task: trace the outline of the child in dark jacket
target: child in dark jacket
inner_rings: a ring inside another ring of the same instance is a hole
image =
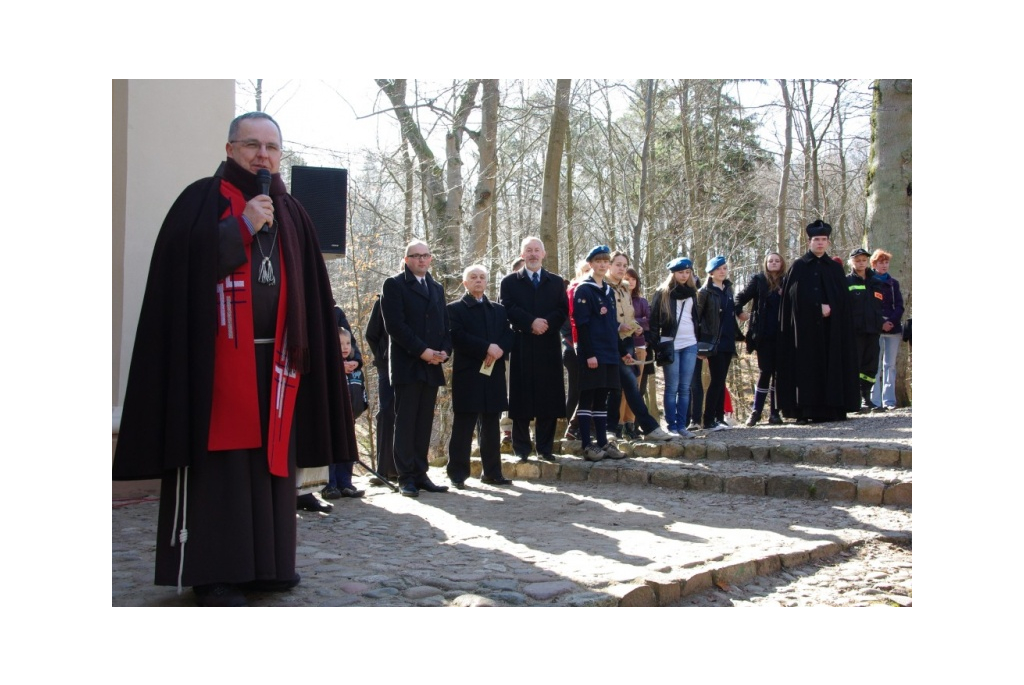
[[[365,411],[367,404],[361,359],[357,359],[356,352],[352,343],[352,334],[346,328],[339,328],[339,336],[345,374],[352,400],[353,419],[357,418]],[[352,482],[354,461],[329,465],[329,483],[320,493],[326,499],[338,499],[343,497],[358,498],[364,496],[364,491],[357,489]]]

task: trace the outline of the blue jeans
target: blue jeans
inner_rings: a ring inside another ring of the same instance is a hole
[[[687,425],[690,401],[691,385],[697,358],[697,344],[675,351],[675,356],[672,364],[663,367],[665,379],[664,404],[668,430],[677,431],[686,429]]]
[[[895,387],[896,379],[896,364],[900,343],[902,339],[902,333],[884,333],[879,336],[879,359],[878,370],[875,383],[872,390],[871,398],[876,405],[888,407],[896,407]]]

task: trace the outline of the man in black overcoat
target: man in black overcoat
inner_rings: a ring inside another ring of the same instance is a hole
[[[847,412],[855,412],[859,409],[858,378],[851,314],[844,270],[827,253],[832,227],[819,219],[805,228],[809,238],[809,251],[792,264],[784,280],[780,314],[778,370],[777,375],[779,404],[783,415],[802,424],[817,421],[845,420]]]
[[[509,414],[513,421],[512,441],[514,453],[523,461],[527,461],[532,450],[529,429],[530,419],[535,419],[536,451],[542,459],[554,463],[553,448],[557,419],[565,416],[565,390],[563,380],[560,329],[568,314],[568,300],[561,276],[544,270],[542,266],[546,253],[541,239],[531,236],[524,239],[521,246],[521,255],[524,260],[523,267],[505,277],[500,284],[500,303],[505,307],[514,332],[514,337],[510,363]]]
[[[278,124],[266,113],[254,112],[237,117],[228,128],[227,158],[214,175],[186,187],[169,211],[156,240],[138,326],[113,468],[114,480],[162,478],[156,549],[156,585],[193,586],[198,605],[239,606],[247,603],[243,592],[286,590],[297,585],[295,468],[352,462],[357,456],[348,389],[344,377],[331,288],[313,224],[300,204],[288,194],[279,173],[282,140]]]
[[[442,286],[431,277],[428,271],[432,257],[426,243],[414,240],[406,247],[404,271],[387,279],[383,284],[380,303],[385,327],[390,338],[388,355],[390,381],[395,390],[396,424],[394,454],[402,496],[417,497],[421,489],[430,492],[445,492],[449,488],[433,484],[428,477],[428,453],[437,393],[445,381],[441,364],[447,361],[452,350],[447,307]]]
[[[512,332],[503,306],[488,299],[485,294],[489,272],[481,265],[472,265],[463,272],[463,284],[467,291],[463,298],[448,304],[453,349],[452,400],[454,418],[449,447],[448,476],[456,488],[463,489],[470,472],[470,455],[473,432],[477,427],[482,465],[482,483],[495,485],[510,485],[512,481],[504,477],[501,470],[500,445],[500,415],[508,406],[505,375],[505,359],[512,347]]]

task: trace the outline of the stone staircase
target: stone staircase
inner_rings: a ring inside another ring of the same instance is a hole
[[[779,444],[767,446],[759,444],[735,444],[699,439],[673,443],[621,442],[618,447],[628,456],[623,460],[585,461],[580,455],[580,442],[561,441],[560,463],[552,464],[532,458],[528,463],[504,461],[503,471],[507,478],[528,480],[587,481],[597,483],[622,483],[718,493],[819,500],[908,507],[912,505],[912,450],[887,447],[835,447],[824,445]],[[474,458],[471,468],[474,478],[480,475],[480,461]]]

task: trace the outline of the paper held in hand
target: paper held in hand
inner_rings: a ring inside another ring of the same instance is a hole
[[[489,367],[486,363],[486,358],[480,367],[480,373],[489,377],[492,373],[495,365],[493,361]]]

